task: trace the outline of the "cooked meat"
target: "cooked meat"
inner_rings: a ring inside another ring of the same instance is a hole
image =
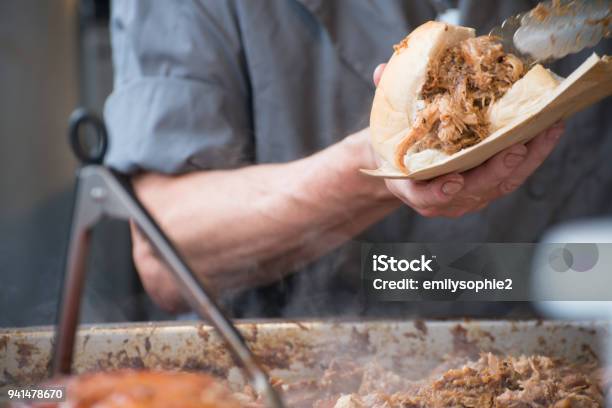
[[[433,61],[429,68],[426,80],[421,92],[421,109],[417,113],[411,130],[398,149],[397,165],[403,168],[403,156],[407,151],[418,152],[429,148],[438,149],[448,154],[452,154],[479,142],[489,135],[489,126],[486,113],[489,106],[496,100],[502,97],[511,86],[525,74],[525,66],[515,55],[505,53],[501,44],[488,35],[465,40],[446,50],[439,59]]]
[[[94,373],[71,377],[61,381],[66,387],[67,401],[56,404],[34,404],[35,407],[52,408],[56,407],[87,408],[206,408],[220,407],[235,408],[240,406],[232,397],[229,390],[208,375],[202,374],[179,372],[169,372],[138,370],[118,370],[120,371]]]
[[[539,21],[542,22],[544,21],[550,16],[551,12],[548,7],[548,6],[543,3],[538,3],[538,4],[535,8],[531,10],[530,14]]]
[[[403,407],[425,408],[423,407],[447,407],[451,406],[474,407],[518,408],[523,407],[603,407],[603,394],[598,384],[590,375],[593,367],[571,365],[558,360],[540,356],[514,358],[510,357],[503,358],[490,354],[482,355],[478,361],[447,372],[420,389],[415,395],[397,394],[392,397]]]
[[[527,408],[538,407],[561,408],[604,407],[601,374],[595,367],[596,363],[571,364],[565,361],[542,356],[500,357],[489,353],[481,355],[478,361],[468,361],[465,356],[455,356],[434,369],[429,377],[415,382],[373,362],[360,367],[350,361],[333,361],[321,378],[307,382],[302,382],[296,387],[282,387],[289,407],[337,408],[444,408],[448,407],[499,408]],[[295,396],[309,395],[306,400]],[[262,400],[257,407],[263,407]]]
[[[603,394],[596,382],[589,374],[593,367],[571,365],[561,361],[541,356],[515,358],[511,357],[501,358],[491,354],[485,354],[477,361],[449,371],[440,376],[430,378],[419,385],[416,391],[402,391],[389,395],[384,399],[389,407],[420,408],[430,408],[458,406],[463,407],[486,407],[507,408],[534,407],[603,407]],[[363,402],[369,396],[359,396]]]
[[[603,371],[596,369],[596,363],[571,364],[562,360],[542,356],[522,357],[500,357],[489,353],[481,355],[478,361],[469,361],[463,354],[452,357],[433,370],[429,376],[417,381],[408,380],[406,376],[385,368],[374,362],[362,365],[346,360],[333,360],[320,375],[308,380],[285,384],[278,380],[273,380],[273,386],[281,390],[288,407],[321,408],[444,408],[448,407],[499,408],[592,408],[605,406],[602,387],[610,382]],[[36,404],[32,406],[43,408],[67,407],[76,408],[139,408],[144,407],[187,408],[229,407],[264,408],[266,402],[248,385],[241,391],[233,394],[221,383],[204,374],[126,370],[112,372],[86,374],[65,379],[60,382],[67,387],[68,400],[59,404]]]

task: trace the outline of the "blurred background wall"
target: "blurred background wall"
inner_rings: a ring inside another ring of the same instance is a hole
[[[0,327],[50,324],[54,322],[63,270],[63,256],[68,235],[74,175],[76,165],[66,140],[67,119],[72,110],[81,104],[101,115],[105,98],[112,91],[112,61],[108,26],[109,0],[0,0]],[[82,315],[84,321],[92,322],[153,319],[147,308],[155,310],[147,299],[131,264],[129,236],[125,222],[107,221],[96,227]],[[95,244],[110,234],[113,238],[110,245]]]
[[[19,216],[66,186],[71,178],[75,163],[66,145],[64,136],[67,116],[77,103],[78,99],[77,0],[62,0],[48,1],[24,0],[24,1],[0,1],[0,77],[2,81],[2,90],[0,94],[0,160],[2,164],[0,175],[0,188],[3,193],[0,205],[0,213],[4,217]]]

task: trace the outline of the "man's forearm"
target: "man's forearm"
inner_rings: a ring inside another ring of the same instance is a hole
[[[293,270],[295,265],[310,261],[339,245],[383,217],[399,205],[399,201],[388,192],[383,182],[359,174],[358,167],[374,166],[365,134],[356,134],[310,157],[285,164],[257,165],[235,170],[197,172],[181,176],[172,177],[149,174],[135,178],[134,183],[138,195],[186,257],[189,263],[200,277],[216,290],[231,289],[268,283],[281,278],[283,274]],[[171,308],[177,296],[175,288],[161,265],[155,265],[154,255],[146,243],[135,236],[134,257],[146,287],[164,305]]]

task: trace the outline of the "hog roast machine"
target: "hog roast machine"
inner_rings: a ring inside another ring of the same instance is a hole
[[[305,321],[270,321],[242,322],[235,327],[221,312],[151,217],[138,201],[124,178],[101,165],[106,146],[106,135],[102,122],[82,110],[72,115],[70,137],[74,152],[85,165],[78,171],[77,192],[60,317],[56,331],[49,327],[0,330],[0,391],[5,395],[5,388],[38,383],[50,375],[125,368],[158,368],[208,371],[226,379],[233,388],[241,390],[250,380],[259,392],[266,396],[270,406],[282,407],[281,399],[269,384],[267,373],[288,383],[317,378],[333,358],[347,357],[360,364],[374,360],[382,366],[411,374],[413,380],[422,378],[452,353],[489,351],[511,355],[532,354],[550,355],[575,362],[597,359],[603,351],[610,330],[605,322],[519,321],[401,321],[375,320],[355,322]],[[192,306],[210,325],[199,322],[189,322],[87,325],[77,330],[78,309],[84,276],[84,263],[90,228],[103,214],[132,220],[149,239],[172,268],[181,288]],[[97,133],[95,152],[84,147],[81,127],[91,125]]]

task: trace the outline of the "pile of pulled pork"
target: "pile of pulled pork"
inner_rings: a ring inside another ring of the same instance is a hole
[[[319,379],[289,384],[275,384],[283,391],[287,405],[291,407],[316,408],[429,408],[458,407],[491,408],[519,408],[536,407],[569,408],[604,407],[602,374],[595,363],[573,364],[564,361],[543,356],[501,357],[489,353],[481,355],[477,361],[470,361],[465,357],[457,357],[446,362],[432,372],[428,377],[418,381],[412,381],[375,363],[362,366],[349,361],[333,361]],[[251,391],[251,398],[244,394],[240,398],[247,407],[262,407],[264,402]]]
[[[527,72],[522,62],[515,55],[505,53],[501,44],[489,36],[481,36],[465,40],[446,50],[441,57],[431,63],[421,94],[422,99],[417,102],[418,109],[414,123],[407,138],[405,138],[400,149],[404,152],[417,152],[430,148],[440,150],[447,154],[452,154],[479,142],[489,135],[489,124],[487,118],[487,109],[494,101],[502,97],[509,88]]]

